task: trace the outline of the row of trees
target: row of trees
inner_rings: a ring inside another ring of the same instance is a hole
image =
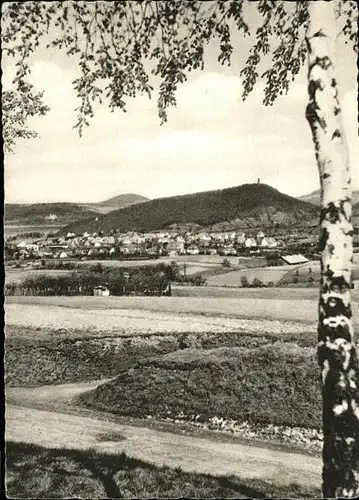
[[[29,276],[21,284],[6,284],[5,293],[9,295],[15,295],[19,294],[30,295],[56,296],[67,295],[85,295],[89,296],[93,295],[94,287],[105,284],[110,289],[111,295],[126,295],[130,294],[141,295],[161,295],[168,291],[169,282],[162,273],[153,273],[135,272],[128,278],[121,273],[115,273],[108,275],[101,273],[75,272],[69,275],[55,276],[51,276],[44,274],[39,274],[35,276]]]
[[[94,287],[105,284],[109,289],[112,295],[126,295],[130,294],[141,295],[158,295],[169,294],[171,282],[175,281],[199,286],[204,284],[205,280],[199,273],[191,275],[185,277],[181,275],[179,266],[173,261],[170,265],[162,264],[155,266],[145,266],[126,268],[105,267],[100,264],[81,267],[69,274],[53,275],[39,271],[36,275],[31,275],[25,278],[20,284],[12,283],[6,284],[5,293],[9,295],[23,294],[30,295],[50,295],[54,296],[63,295],[93,295]]]

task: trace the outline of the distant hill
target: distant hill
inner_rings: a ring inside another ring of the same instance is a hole
[[[112,229],[146,231],[186,225],[195,225],[220,230],[222,225],[235,229],[243,229],[260,227],[265,228],[278,226],[283,227],[312,227],[318,225],[318,208],[310,204],[284,194],[266,184],[246,184],[241,186],[220,190],[156,199],[114,211],[96,218],[92,216],[86,220],[71,224],[64,228],[63,232],[71,231],[80,234],[86,231],[95,232],[102,230],[107,232]]]
[[[53,223],[59,225],[68,224],[69,222],[89,217],[93,215],[93,212],[75,203],[60,202],[58,203],[47,203],[25,204],[5,204],[5,208],[4,212],[6,224],[45,224]],[[45,219],[51,215],[56,216],[56,219],[51,220]]]
[[[150,200],[143,196],[136,194],[128,193],[130,194],[122,194],[101,202],[95,203],[87,203],[80,205],[89,210],[100,213],[108,213],[114,210],[124,208],[135,204],[144,202]]]
[[[303,196],[299,198],[301,200],[310,203],[314,205],[320,205],[320,190],[316,190],[309,194]],[[358,203],[359,201],[359,190],[353,190],[352,197],[352,201],[353,205]]]
[[[69,224],[73,222],[92,217],[96,214],[105,214],[111,211],[145,201],[149,199],[136,194],[123,194],[107,200],[97,203],[88,204],[63,202],[53,203],[19,204],[5,204],[5,224],[44,225],[51,223],[61,226]],[[56,219],[50,220],[45,218],[51,215],[55,215]]]

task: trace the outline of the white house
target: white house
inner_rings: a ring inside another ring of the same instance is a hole
[[[23,242],[18,243],[16,246],[18,249],[25,249],[27,247],[27,243],[23,241]]]
[[[211,241],[211,237],[206,233],[199,233],[197,239],[202,242],[209,242]]]
[[[222,241],[224,240],[224,236],[222,234],[218,233],[212,233],[211,237],[216,241]]]
[[[115,244],[115,237],[113,236],[106,236],[102,238],[102,243],[106,244],[110,244],[111,245]]]
[[[243,245],[245,243],[246,239],[245,233],[241,232],[243,233],[238,233],[236,239],[237,243]]]
[[[136,236],[133,236],[132,241],[133,243],[138,244],[145,243],[146,239],[143,235],[139,234],[136,234]]]
[[[224,247],[222,251],[224,255],[229,256],[235,256],[238,254],[233,246],[234,245],[229,245],[225,247]]]
[[[26,250],[31,251],[38,252],[39,248],[39,245],[36,243],[26,243],[25,246]]]
[[[255,247],[257,246],[257,243],[255,239],[253,238],[247,238],[245,241],[244,245],[248,248]]]
[[[186,250],[186,253],[189,255],[198,255],[199,253],[199,248],[195,245],[191,244]]]
[[[183,243],[176,241],[170,241],[166,247],[169,257],[170,256],[180,255],[184,253],[184,243],[182,242]]]
[[[266,237],[268,238],[265,238],[267,242],[268,245],[267,246],[271,248],[274,248],[278,246],[277,242],[274,238],[270,237]]]
[[[225,240],[229,240],[234,241],[236,238],[236,233],[234,232],[227,232],[223,233],[223,235]]]
[[[45,216],[45,220],[49,220],[53,221],[57,220],[57,215],[53,214],[49,214],[48,216]]]

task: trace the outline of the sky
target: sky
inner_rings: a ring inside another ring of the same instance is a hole
[[[217,46],[209,45],[205,71],[195,73],[177,90],[177,108],[168,109],[168,123],[161,126],[156,107],[156,98],[138,97],[128,101],[128,113],[117,110],[112,114],[105,106],[99,108],[89,128],[85,129],[81,139],[75,129],[77,99],[71,83],[80,73],[74,61],[57,52],[40,48],[32,60],[32,81],[39,90],[45,90],[44,99],[52,110],[44,117],[33,118],[31,125],[39,134],[39,138],[18,142],[14,154],[5,156],[5,199],[7,203],[28,203],[62,201],[81,202],[96,202],[124,193],[135,193],[152,198],[176,195],[229,187],[260,180],[291,196],[301,196],[320,187],[310,130],[305,118],[305,107],[307,103],[306,72],[304,67],[286,96],[279,98],[272,107],[262,106],[263,84],[258,85],[247,101],[242,102],[240,68],[243,61],[235,55],[233,67],[223,67],[216,62]],[[339,43],[337,49],[337,69],[344,121],[353,174],[353,189],[359,189],[359,148],[357,114],[356,57],[348,47]],[[3,84],[5,89],[13,77],[14,68],[10,62],[3,67]]]

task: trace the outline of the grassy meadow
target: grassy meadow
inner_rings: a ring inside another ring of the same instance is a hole
[[[83,451],[77,450],[54,449],[17,442],[8,442],[6,446],[6,492],[8,497],[14,498],[174,498],[315,498],[320,496],[320,489],[302,487],[294,485],[280,486],[256,479],[242,479],[232,476],[214,476],[206,474],[186,473],[179,468],[159,467],[123,454],[112,455],[92,450]]]
[[[254,424],[268,424],[291,427],[320,428],[321,422],[321,411],[320,390],[314,348],[301,346],[288,342],[263,342],[261,346],[251,347],[238,346],[239,341],[235,347],[221,347],[212,349],[190,348],[177,351],[143,360],[120,373],[117,378],[79,397],[81,401],[86,407],[102,410],[110,409],[115,413],[140,418],[144,418],[149,415],[155,418],[182,418],[189,421],[198,420],[207,422],[215,417],[231,420],[248,421]],[[253,338],[241,343],[253,346]]]

